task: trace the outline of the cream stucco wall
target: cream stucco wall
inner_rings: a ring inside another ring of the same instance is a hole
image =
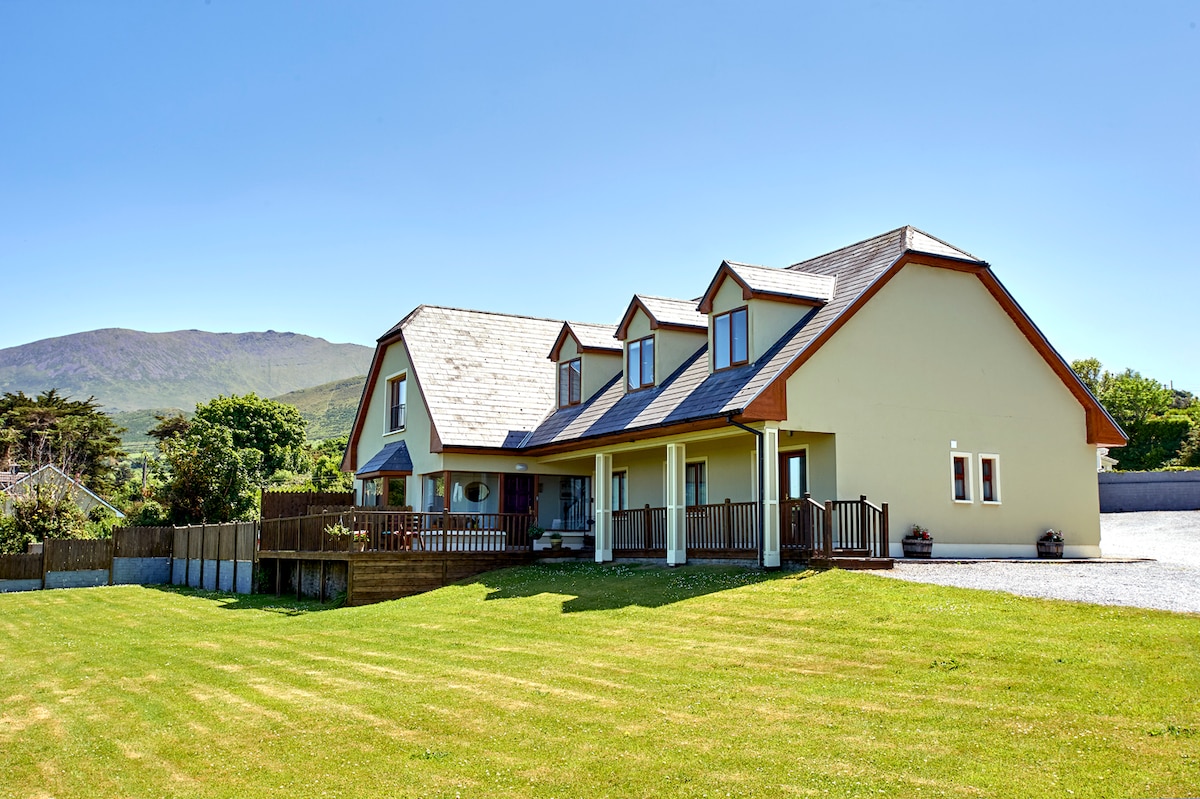
[[[1099,509],[1094,447],[1086,442],[1084,410],[973,274],[908,264],[805,364],[787,381],[788,417],[782,427],[836,433],[836,486],[838,498],[867,497],[890,504],[892,549],[899,554],[899,539],[913,522],[928,527],[935,539],[934,556],[1034,556],[1034,540],[1049,527],[1065,529],[1067,555],[1099,555]],[[951,449],[971,455],[973,502],[957,503],[952,498]],[[1000,504],[980,503],[979,454],[999,456]]]

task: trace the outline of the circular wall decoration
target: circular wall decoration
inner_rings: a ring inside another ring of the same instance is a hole
[[[466,485],[464,491],[465,498],[471,502],[481,502],[487,499],[490,494],[490,488],[485,484],[477,480]]]

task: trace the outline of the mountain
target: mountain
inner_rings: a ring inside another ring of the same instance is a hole
[[[104,329],[43,340],[0,350],[0,392],[38,393],[53,387],[74,398],[94,396],[106,410],[117,411],[163,408],[193,409],[196,404],[220,395],[254,393],[271,397],[366,373],[373,349],[355,344],[334,344],[319,338],[272,331],[244,333],[213,333],[194,330],[163,333],[151,333],[122,329]]]
[[[355,414],[366,380],[366,375],[354,377],[288,393],[274,398],[276,401],[296,407],[308,422],[307,435],[310,440],[320,440],[349,435]]]
[[[363,375],[298,390],[272,399],[296,407],[307,422],[307,436],[313,441],[349,435],[353,418],[367,377]],[[110,412],[113,421],[126,431],[120,435],[123,450],[131,455],[145,451],[156,452],[156,441],[146,432],[158,423],[156,416],[171,416],[181,414],[189,418],[193,415],[194,406],[185,410],[177,408],[158,408],[141,410]]]

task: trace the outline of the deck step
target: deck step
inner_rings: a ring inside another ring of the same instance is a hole
[[[891,570],[894,566],[894,560],[890,558],[868,557],[844,557],[835,556],[831,558],[812,558],[809,565],[814,568],[837,568],[849,570]]]

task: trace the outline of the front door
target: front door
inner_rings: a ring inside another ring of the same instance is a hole
[[[503,505],[500,512],[508,514],[527,514],[533,512],[536,498],[535,479],[534,475],[520,474],[505,474],[503,488]]]
[[[782,543],[783,549],[812,549],[813,543],[811,516],[805,503],[802,501],[807,490],[807,477],[806,450],[786,452],[780,454],[781,501],[780,503]]]

